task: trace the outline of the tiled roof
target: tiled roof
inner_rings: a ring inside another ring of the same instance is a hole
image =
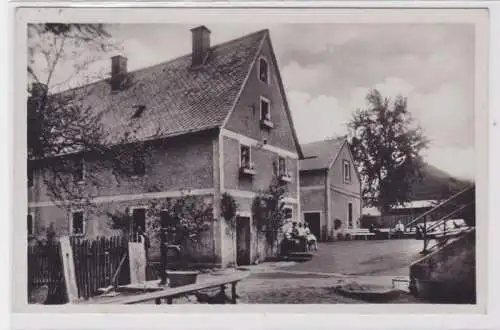
[[[234,104],[241,88],[264,39],[269,34],[266,29],[210,48],[208,57],[204,66],[196,68],[191,67],[191,54],[186,55],[157,65],[131,72],[127,76],[125,88],[112,92],[108,78],[82,87],[55,95],[71,95],[82,107],[89,108],[101,115],[104,130],[107,134],[107,144],[119,143],[127,135],[139,141],[172,136],[214,128],[221,126]],[[144,109],[139,118],[132,118],[138,106]]]
[[[342,146],[346,140],[342,137],[343,138],[336,138],[313,142],[306,144],[302,144],[302,150],[304,155],[304,159],[300,160],[300,170],[316,170],[329,168],[337,156]]]

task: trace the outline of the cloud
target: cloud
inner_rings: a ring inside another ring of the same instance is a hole
[[[288,93],[288,99],[290,104],[294,122],[300,142],[305,143],[309,142],[346,134],[346,129],[345,125],[350,117],[350,113],[340,108],[338,100],[334,97],[325,95],[314,97],[306,93],[293,91]]]
[[[312,89],[314,89],[314,86],[321,85],[325,80],[332,79],[328,74],[328,68],[324,66],[320,65],[303,66],[298,63],[294,61],[283,67],[281,71],[283,76],[284,86],[289,90],[297,90],[302,91]]]

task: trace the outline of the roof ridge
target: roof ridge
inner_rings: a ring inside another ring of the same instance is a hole
[[[255,32],[250,33],[237,38],[228,40],[217,44],[210,47],[210,52],[217,48],[225,46],[232,43],[238,42],[247,38],[249,38],[255,35],[265,33],[269,33],[269,29],[262,29]],[[144,71],[176,61],[181,59],[185,57],[191,56],[191,52],[186,54],[182,55],[154,64],[133,70],[128,72],[128,74],[137,73]],[[85,88],[90,86],[110,79],[110,77],[104,77],[106,78],[99,79],[95,81],[75,87],[60,91],[56,93],[49,95],[57,95]]]
[[[319,140],[312,141],[305,143],[300,144],[303,146],[305,146],[317,143],[321,143],[333,141],[341,141],[346,140],[346,137],[342,136],[338,136],[340,137],[332,137]]]

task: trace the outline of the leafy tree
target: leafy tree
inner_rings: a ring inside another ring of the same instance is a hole
[[[384,214],[392,207],[410,200],[412,183],[422,179],[421,170],[423,162],[420,152],[427,147],[429,142],[424,135],[422,130],[415,122],[407,108],[407,98],[398,95],[394,100],[382,96],[378,90],[372,90],[367,94],[366,99],[369,106],[364,109],[359,109],[355,111],[351,120],[348,124],[350,143],[354,159],[362,180],[362,194],[368,205],[376,207]]]

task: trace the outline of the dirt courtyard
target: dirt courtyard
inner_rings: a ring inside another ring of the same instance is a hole
[[[422,250],[423,245],[422,241],[413,239],[394,239],[392,240],[367,240],[343,241],[319,243],[318,250],[310,261],[283,268],[287,270],[315,272],[330,273],[339,273],[349,275],[376,275],[399,276],[409,276],[409,265],[422,256],[418,253]]]
[[[332,304],[367,303],[360,300],[340,296],[333,291],[336,285],[352,282],[363,284],[373,284],[388,287],[392,285],[392,279],[396,277],[407,277],[409,273],[409,264],[421,257],[422,242],[412,239],[393,240],[344,241],[319,244],[319,250],[310,261],[300,263],[288,262],[265,263],[249,267],[252,273],[250,277],[239,284],[240,303],[269,303],[305,304],[320,303]],[[390,303],[419,303],[417,299],[403,292],[398,298]]]

